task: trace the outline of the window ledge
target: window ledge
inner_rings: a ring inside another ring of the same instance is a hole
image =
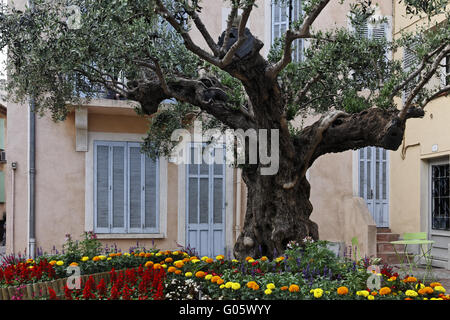
[[[110,233],[100,234],[96,233],[97,239],[159,239],[167,237],[164,233],[131,233],[127,234],[117,233]]]

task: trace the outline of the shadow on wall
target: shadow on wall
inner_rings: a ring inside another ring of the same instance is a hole
[[[5,246],[6,240],[6,214],[4,211],[3,213],[0,217],[0,246]]]

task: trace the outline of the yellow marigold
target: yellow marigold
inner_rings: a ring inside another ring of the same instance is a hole
[[[437,282],[434,282],[429,285],[432,289],[433,288],[437,286],[442,286],[441,283]]]
[[[174,261],[173,260],[171,257],[169,257],[164,260],[166,263],[170,263]]]
[[[147,261],[144,266],[148,268],[153,266],[153,262],[151,261]]]
[[[173,250],[172,255],[178,255],[179,253],[179,251],[174,251]]]
[[[270,295],[272,292],[272,290],[268,288],[269,289],[267,289],[263,292],[267,295]]]
[[[254,259],[252,257],[248,256],[245,258],[245,261],[250,261],[248,260]]]
[[[200,262],[200,260],[198,259],[194,259],[190,261],[195,264],[196,263]]]
[[[416,291],[412,290],[406,290],[405,295],[407,295],[409,297],[414,297],[418,296],[418,293]]]
[[[337,289],[337,293],[340,295],[344,295],[348,294],[349,291],[347,287],[343,286],[342,286]]]
[[[205,275],[205,272],[201,271],[197,271],[199,272],[196,272],[195,276],[198,278],[202,278],[205,277],[206,273]]]
[[[225,283],[225,287],[227,288],[231,288],[233,283],[234,282],[228,281],[230,282]]]
[[[384,287],[380,289],[379,292],[380,295],[389,295],[391,293],[391,289],[388,287]]]
[[[271,290],[275,289],[275,285],[272,283],[270,283],[266,285],[266,288]]]
[[[417,283],[419,284],[416,284],[415,288],[416,290],[421,289],[425,287],[425,285],[421,283]]]
[[[280,262],[284,260],[285,258],[282,256],[275,259],[276,262]]]
[[[289,292],[298,292],[300,288],[299,287],[299,286],[295,284],[291,284],[289,287]]]
[[[30,258],[31,259],[27,259],[26,262],[28,264],[34,263],[34,260]]]
[[[357,294],[359,296],[367,297],[371,294],[366,290],[360,290],[362,291],[357,291],[356,295]]]
[[[319,288],[314,289],[312,290],[313,292],[314,297],[317,298],[318,298],[322,297],[323,293],[323,290]]]
[[[176,267],[172,266],[171,266],[166,270],[170,273],[173,273],[177,270]]]
[[[250,259],[246,262],[252,263],[256,261],[254,259]]]
[[[55,263],[59,266],[65,265],[63,264],[65,263],[61,260],[60,260]]]
[[[236,259],[232,259],[231,262],[236,263],[240,262]]]
[[[108,257],[107,260],[112,260],[112,258],[110,257]]]
[[[205,280],[211,280],[213,276],[211,275],[213,274],[209,274],[205,276]]]
[[[85,256],[80,259],[82,260],[80,261],[85,262],[89,260],[89,257],[87,256]]]
[[[186,272],[185,275],[185,277],[192,277],[192,272]]]
[[[445,288],[442,286],[436,286],[435,285],[434,290],[437,291],[444,293],[446,292]]]
[[[239,283],[233,283],[231,287],[233,290],[239,290],[241,286],[240,285]]]
[[[163,253],[162,252],[158,252],[154,255],[158,257],[163,255]]]
[[[184,262],[180,260],[178,260],[174,262],[173,265],[178,268],[182,268],[184,266]]]
[[[206,261],[206,259],[210,258],[207,256],[203,256],[201,259],[201,261]]]
[[[372,295],[368,295],[367,298],[369,300],[373,300],[376,298]]]
[[[131,254],[126,252],[125,254],[124,252],[124,256],[125,256],[129,257]]]
[[[198,259],[198,257],[194,256],[192,256],[188,259],[191,261],[195,259]]]
[[[105,260],[106,258],[106,256],[102,255],[97,256],[101,259],[99,260]]]

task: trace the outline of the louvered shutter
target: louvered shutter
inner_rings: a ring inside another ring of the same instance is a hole
[[[144,229],[145,232],[158,232],[159,217],[158,213],[159,201],[158,193],[159,187],[158,161],[149,158],[144,156],[145,158],[145,178],[144,199],[145,206]]]
[[[285,34],[289,27],[289,5],[285,3],[286,4],[277,3],[272,3],[272,45],[276,39],[281,38]],[[296,62],[300,62],[302,59],[303,43],[303,39],[296,39],[292,44],[292,61]],[[297,20],[302,16],[301,1],[299,0],[292,0],[292,22]]]
[[[97,232],[109,232],[109,209],[110,195],[109,191],[110,187],[109,178],[109,145],[101,144],[97,144],[95,148],[95,171],[96,171],[94,184],[95,182],[95,214],[96,222],[95,224]]]
[[[122,143],[116,143],[111,146],[112,160],[112,171],[111,175],[112,179],[112,192],[111,190],[112,198],[112,232],[117,233],[121,233],[125,232],[126,224],[126,145]]]
[[[129,232],[142,232],[143,223],[142,218],[143,208],[142,204],[143,196],[142,188],[143,190],[142,159],[140,149],[140,145],[137,143],[129,143],[128,146],[128,194],[129,208],[128,206],[129,214]]]
[[[413,50],[407,49],[409,48],[404,47],[403,54],[403,70],[408,73],[417,61],[417,58]],[[404,104],[407,98],[407,97],[412,89],[413,85],[411,82],[404,88],[402,95],[402,100]]]

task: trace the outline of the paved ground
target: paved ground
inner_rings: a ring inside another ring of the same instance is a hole
[[[445,270],[447,269],[433,267],[432,269],[432,273],[431,278],[435,281],[440,282],[446,290],[450,293],[450,270]],[[425,275],[425,269],[423,268],[416,268],[415,270],[414,268],[412,274],[417,277],[419,279]],[[402,274],[402,272],[398,270],[395,270],[401,274]]]

